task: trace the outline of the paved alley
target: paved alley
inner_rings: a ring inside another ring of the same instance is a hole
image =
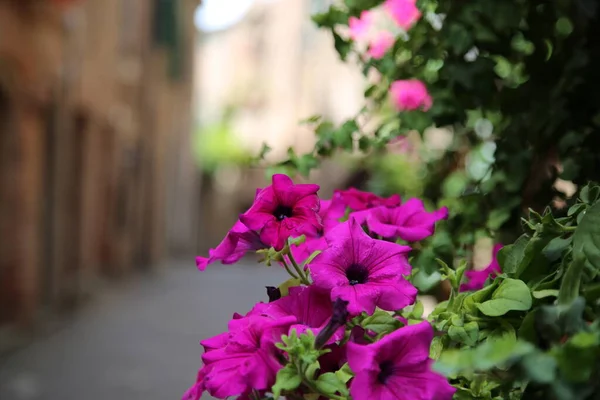
[[[24,348],[0,360],[0,400],[177,400],[193,382],[200,362],[201,348],[198,343],[200,339],[222,332],[233,312],[246,312],[257,300],[266,300],[265,286],[278,284],[286,278],[285,272],[277,267],[268,268],[257,264],[230,266],[216,265],[201,273],[196,270],[194,262],[176,262],[163,272],[154,276],[134,277],[130,282],[113,284],[108,291],[104,291],[63,329]]]

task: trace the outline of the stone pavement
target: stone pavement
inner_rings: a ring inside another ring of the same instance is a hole
[[[114,285],[102,293],[63,329],[28,346],[0,360],[0,400],[177,400],[193,382],[200,363],[201,348],[197,342],[201,339],[222,332],[233,312],[245,313],[257,300],[266,300],[265,285],[276,285],[286,279],[286,272],[276,267],[269,268],[251,263],[234,266],[215,266],[202,273],[196,271],[193,259],[188,262],[172,262],[170,267],[157,276],[134,277],[131,281]]]

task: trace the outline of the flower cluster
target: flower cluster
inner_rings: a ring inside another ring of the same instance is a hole
[[[382,59],[395,45],[397,37],[404,35],[420,20],[422,14],[416,5],[416,0],[386,0],[381,7],[362,12],[359,17],[350,17],[348,22],[350,38],[360,46],[366,42],[366,54],[376,60]],[[427,111],[432,105],[432,100],[424,83],[416,79],[398,80],[392,83],[390,87],[391,100],[395,108],[400,111],[421,109]]]
[[[354,189],[336,191],[331,200],[320,200],[317,195],[318,185],[294,184],[288,176],[277,174],[272,177],[272,185],[257,191],[253,205],[239,219],[222,242],[205,257],[197,257],[197,265],[201,270],[218,261],[227,264],[238,262],[247,252],[258,252],[279,263],[293,276],[282,288],[267,287],[269,302],[259,302],[245,315],[234,314],[226,332],[201,342],[204,352],[195,385],[184,395],[184,400],[198,400],[204,391],[215,397],[263,398],[268,394],[298,398],[309,393],[322,398],[385,399],[407,398],[432,399],[450,399],[455,390],[444,378],[431,370],[429,348],[434,332],[428,322],[410,323],[400,315],[404,308],[415,303],[417,290],[407,279],[412,269],[409,263],[410,243],[420,241],[433,234],[436,222],[447,217],[446,208],[428,213],[419,199],[403,200],[397,195],[386,198]],[[389,330],[378,330],[365,322],[374,317],[387,319]]]

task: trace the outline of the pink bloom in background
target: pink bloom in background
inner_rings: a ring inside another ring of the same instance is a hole
[[[260,239],[267,245],[279,250],[283,248],[288,237],[293,236],[300,236],[304,233],[308,236],[317,236],[322,227],[318,213],[320,204],[316,193],[319,189],[319,185],[311,184],[294,184],[288,176],[281,174],[274,174],[272,180],[272,185],[260,191],[257,195],[254,203],[247,212],[241,215],[240,219],[249,229],[260,232]]]
[[[390,89],[392,100],[395,106],[400,111],[409,110],[416,110],[420,108],[426,111],[432,107],[432,99],[429,94],[425,85],[420,81],[416,79],[411,79],[409,80],[399,80],[392,83]]]
[[[199,270],[204,271],[207,265],[220,260],[223,264],[232,264],[240,260],[247,252],[267,248],[267,247],[260,239],[259,235],[255,232],[249,229],[242,223],[239,220],[231,229],[221,243],[215,248],[209,250],[209,257],[196,257],[196,264]]]
[[[381,59],[387,52],[391,48],[392,48],[395,42],[395,38],[393,34],[389,32],[385,31],[380,33],[380,35],[371,42],[367,53],[374,59]]]
[[[363,345],[350,342],[347,345],[347,356],[349,365],[355,376],[350,386],[350,393],[353,400],[411,400],[415,399],[430,400],[451,400],[455,390],[445,378],[431,370],[432,361],[429,357],[429,350],[433,335],[433,330],[427,321],[418,324],[404,327],[393,332],[373,344]]]
[[[369,11],[363,11],[360,16],[360,19],[353,16],[349,18],[348,23],[350,30],[350,37],[355,41],[365,37],[367,34],[371,25],[371,16]]]
[[[400,238],[407,241],[413,242],[422,240],[432,235],[435,229],[435,223],[442,219],[446,219],[448,215],[448,211],[446,207],[440,209],[432,212],[427,212],[422,201],[414,198],[395,208],[379,207],[370,210],[370,214],[366,222],[369,230],[387,239],[395,239]]]
[[[483,288],[488,277],[494,277],[502,273],[500,266],[497,259],[497,252],[504,246],[501,244],[496,244],[493,248],[492,260],[488,266],[481,270],[470,270],[465,272],[465,276],[469,281],[461,284],[460,291],[475,291]]]
[[[355,315],[364,311],[372,315],[376,307],[389,311],[401,309],[415,301],[417,290],[401,276],[410,274],[411,268],[406,257],[411,248],[409,247],[370,238],[353,218],[327,233],[325,237],[329,247],[315,258],[309,265],[310,272],[316,287],[331,291],[331,300],[341,299],[349,303],[347,307],[349,313]]]
[[[289,326],[296,321],[294,317],[284,317],[276,320],[266,317],[254,315],[232,320],[229,324],[229,332],[201,342],[205,348],[205,352],[202,357],[204,365],[199,374],[202,381],[201,386],[196,382],[196,387],[206,389],[213,397],[222,398],[246,394],[252,389],[263,390],[269,389],[275,380],[276,373],[282,367],[276,358],[278,351],[274,344],[279,341],[282,334],[287,333]],[[194,386],[188,393],[193,393]]]
[[[421,13],[415,4],[417,0],[386,0],[384,4],[385,9],[400,28],[407,32],[421,17]]]
[[[359,211],[368,209],[373,207],[382,206],[392,207],[399,206],[401,202],[401,199],[399,195],[393,195],[387,198],[383,198],[372,193],[363,191],[354,188],[350,188],[347,190],[340,190],[336,191],[336,195],[340,196],[342,202],[353,211]]]
[[[332,315],[332,303],[328,292],[322,291],[313,286],[289,287],[289,295],[271,303],[259,305],[255,310],[261,315],[275,319],[293,316],[297,321],[290,326],[289,330],[295,329],[298,334],[304,333],[309,328],[316,336],[320,331],[328,322]],[[343,327],[330,339],[330,343],[342,338],[344,333]]]

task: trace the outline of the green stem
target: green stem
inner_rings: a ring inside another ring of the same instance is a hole
[[[311,285],[310,284],[306,275],[302,269],[295,260],[293,256],[290,251],[288,254],[288,257],[298,275],[301,282],[307,285]]]
[[[302,280],[301,278],[292,272],[285,260],[283,257],[281,262],[283,263],[284,267],[289,274],[295,279],[299,279]]]
[[[308,380],[299,365],[296,362],[296,367],[299,374],[302,380],[302,383],[312,391],[315,393],[320,394],[320,395],[333,400],[345,400],[345,397],[333,394],[328,394],[323,392],[316,387],[312,382]]]

